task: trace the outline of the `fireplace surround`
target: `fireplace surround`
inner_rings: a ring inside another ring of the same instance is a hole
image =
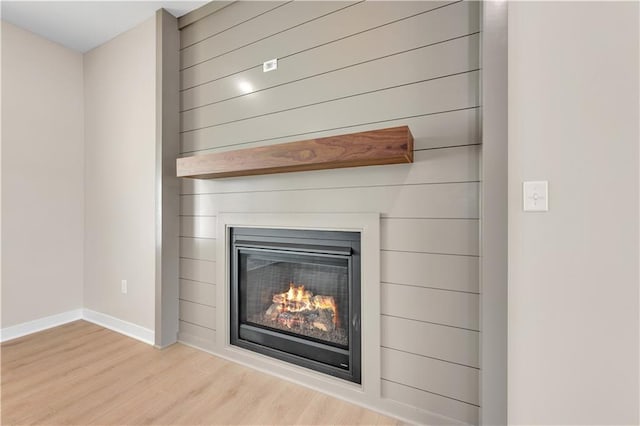
[[[361,380],[361,299],[360,232],[352,232],[294,229],[231,227],[229,231],[230,344],[236,346],[359,384]]]
[[[217,212],[215,228],[216,242],[215,246],[216,258],[214,269],[216,286],[215,331],[211,345],[206,349],[215,355],[229,360],[352,402],[381,410],[389,401],[381,397],[380,296],[380,214],[373,212],[335,213],[271,213]],[[230,245],[232,228],[264,228],[318,230],[356,232],[360,234],[361,256],[360,260],[361,278],[360,294],[361,318],[361,383],[357,383],[294,364],[231,344],[230,325],[231,288]]]

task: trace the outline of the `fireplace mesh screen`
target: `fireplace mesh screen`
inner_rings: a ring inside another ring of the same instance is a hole
[[[349,265],[346,258],[246,250],[240,252],[240,281],[240,318],[242,322],[345,348],[349,346],[348,320],[349,316]]]

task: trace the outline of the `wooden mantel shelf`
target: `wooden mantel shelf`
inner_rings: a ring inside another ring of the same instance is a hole
[[[186,157],[177,159],[177,177],[206,179],[315,170],[413,162],[413,138],[408,126],[403,126],[281,144],[231,151]]]

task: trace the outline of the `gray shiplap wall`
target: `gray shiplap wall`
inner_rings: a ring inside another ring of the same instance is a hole
[[[209,350],[215,346],[215,228],[217,212],[343,212],[376,211],[381,213],[382,385],[383,397],[469,423],[478,423],[479,338],[478,227],[480,135],[479,126],[479,4],[475,2],[413,2],[391,1],[361,2],[235,2],[187,26],[181,30],[181,150],[185,156],[408,124],[415,138],[415,164],[383,166],[213,180],[183,180],[181,193],[180,340]],[[262,73],[262,61],[279,57],[278,71]],[[238,84],[248,82],[254,91],[245,95]]]

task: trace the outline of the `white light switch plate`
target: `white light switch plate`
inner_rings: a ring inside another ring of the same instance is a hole
[[[544,211],[548,211],[548,181],[528,181],[523,183],[523,207],[524,211],[536,211],[540,212]]]

